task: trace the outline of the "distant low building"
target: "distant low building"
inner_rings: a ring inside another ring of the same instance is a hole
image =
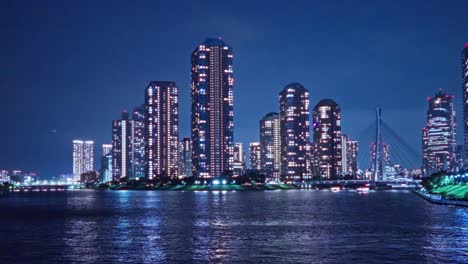
[[[58,179],[61,182],[68,183],[72,183],[73,181],[73,174],[61,174]]]
[[[10,180],[10,176],[9,175],[8,170],[0,170],[0,182],[10,181],[8,180]]]
[[[81,174],[80,181],[82,183],[95,183],[100,182],[99,176],[100,177],[99,173],[95,171],[91,171],[89,172],[88,172]]]

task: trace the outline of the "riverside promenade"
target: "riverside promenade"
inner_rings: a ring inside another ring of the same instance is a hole
[[[417,191],[418,190],[414,191],[413,192],[422,198],[428,201],[436,204],[445,205],[450,205],[459,206],[468,207],[468,201],[456,200],[447,199],[440,195],[431,194],[423,192]]]

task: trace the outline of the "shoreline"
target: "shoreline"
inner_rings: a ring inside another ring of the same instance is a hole
[[[103,189],[106,190],[118,191],[121,190],[134,190],[139,191],[137,190],[158,191],[266,191],[283,190],[287,190],[298,189],[298,187],[293,185],[268,185],[258,186],[254,185],[250,186],[236,185],[219,185],[215,186],[211,185],[178,185],[174,186],[161,186],[149,188],[113,188]],[[95,189],[96,188],[89,188],[92,189],[99,190],[99,188]]]
[[[440,205],[451,205],[455,206],[468,207],[468,201],[452,200],[446,199],[440,195],[436,195],[427,193],[424,193],[416,190],[412,192],[414,193],[425,200],[432,203]]]

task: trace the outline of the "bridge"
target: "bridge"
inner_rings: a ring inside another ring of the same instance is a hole
[[[422,157],[420,151],[417,151],[394,130],[382,117],[382,110],[377,107],[375,119],[367,128],[362,131],[356,139],[359,145],[358,162],[362,169],[368,171],[369,180],[376,182],[383,182],[394,181],[398,179],[402,181],[402,175],[409,170],[420,169],[422,162]]]
[[[71,190],[82,189],[83,187],[84,186],[78,183],[56,182],[52,181],[39,181],[37,182],[23,183],[11,185],[11,190],[9,191],[16,192],[58,192]]]
[[[421,181],[404,178],[399,178],[389,181],[382,181],[360,180],[339,180],[311,181],[296,183],[302,189],[329,189],[335,187],[339,187],[342,189],[356,189],[364,187],[369,187],[370,189],[381,190],[393,189],[394,190],[402,190],[415,189],[420,183]]]

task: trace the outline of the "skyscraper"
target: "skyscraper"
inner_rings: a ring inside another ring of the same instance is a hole
[[[179,175],[183,177],[191,177],[192,175],[192,158],[191,143],[191,139],[189,138],[183,138],[179,143]]]
[[[131,126],[128,112],[124,111],[121,118],[117,120],[113,120],[112,125],[112,180],[117,181],[130,176],[131,162],[132,143],[131,132]]]
[[[249,145],[249,157],[250,169],[253,170],[260,171],[261,169],[261,147],[259,142],[251,142]]]
[[[102,146],[101,167],[100,171],[101,175],[101,182],[107,182],[112,181],[112,144],[103,144]]]
[[[358,143],[357,141],[353,141],[346,135],[342,134],[342,171],[343,175],[350,175],[354,177],[356,177],[358,169],[357,159],[358,151]]]
[[[281,167],[281,155],[280,132],[280,117],[278,113],[273,113],[273,112],[265,115],[260,121],[260,161],[261,171],[269,178],[278,180],[280,167]]]
[[[455,111],[453,105],[453,96],[446,94],[441,90],[432,97],[428,97],[427,124],[422,133],[423,149],[423,163],[424,175],[428,176],[436,172],[444,170],[451,171],[455,171],[456,167],[456,128]]]
[[[95,170],[94,169],[94,141],[73,140],[73,177],[74,181],[80,181],[81,174]]]
[[[192,154],[193,172],[196,177],[203,178],[209,178],[232,173],[233,169],[233,150],[234,146],[233,141],[234,134],[233,111],[233,59],[232,48],[220,39],[208,38],[194,50],[192,54],[191,82],[192,96]]]
[[[238,143],[235,143],[234,148],[234,153],[233,158],[234,156],[233,169],[233,176],[237,177],[242,175],[245,171],[246,167],[245,168],[246,162],[246,157],[242,142],[241,144],[239,141]]]
[[[313,116],[314,143],[316,148],[318,171],[319,175],[324,178],[333,180],[341,178],[342,174],[342,147],[341,124],[341,117],[340,108],[336,102],[331,99],[323,99],[314,107]]]
[[[280,115],[280,133],[281,155],[281,168],[280,172],[281,176],[289,180],[299,181],[309,177],[310,175],[307,164],[307,158],[310,153],[310,130],[309,92],[300,83],[290,83],[279,93]]]
[[[178,177],[178,147],[179,143],[178,136],[178,91],[175,82],[151,81],[145,91],[145,117],[147,141],[146,148],[146,176],[150,179],[162,176],[174,177]]]
[[[145,140],[146,142],[145,133],[145,105],[134,108],[130,122],[131,143],[130,166],[130,173],[129,171],[130,178],[144,178],[146,169],[145,164]]]
[[[464,164],[468,164],[468,43],[466,43],[462,51],[462,71],[463,99],[463,107],[464,139],[464,146],[465,150],[464,157]]]

